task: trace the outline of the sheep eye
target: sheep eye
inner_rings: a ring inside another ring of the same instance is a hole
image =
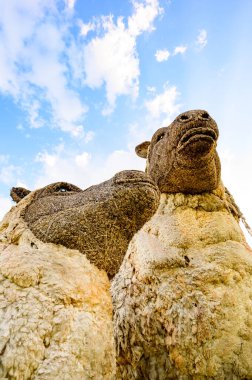
[[[165,133],[163,133],[161,134],[157,137],[157,142],[164,138]]]
[[[56,188],[55,191],[55,192],[64,193],[70,191],[72,191],[66,187],[61,186],[61,187]]]

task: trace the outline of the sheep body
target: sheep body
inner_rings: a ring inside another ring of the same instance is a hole
[[[113,282],[112,289],[115,311],[115,333],[117,340],[118,368],[117,379],[149,379],[154,380],[177,379],[252,379],[252,317],[251,313],[252,287],[252,253],[246,243],[238,223],[228,209],[224,190],[221,186],[218,190],[200,195],[170,194],[162,194],[159,208],[154,216],[133,238],[121,268]]]
[[[112,316],[112,303],[108,276],[112,277],[118,270],[131,238],[156,211],[159,200],[159,190],[146,173],[133,170],[126,170],[116,174],[109,180],[84,190],[65,182],[54,183],[32,192],[26,189],[18,187],[11,190],[11,196],[17,203],[5,217],[0,226],[0,378],[16,380],[42,380],[60,379],[64,380],[81,379],[112,380],[115,376],[116,360]]]
[[[112,318],[112,303],[108,276],[112,277],[118,270],[131,238],[154,213],[158,206],[160,192],[156,186],[145,172],[131,170],[119,172],[109,180],[84,190],[64,182],[54,183],[32,192],[23,188],[12,188],[11,197],[18,203],[6,216],[0,226],[0,378],[15,380],[50,380],[54,379],[71,380],[114,380],[116,359]]]

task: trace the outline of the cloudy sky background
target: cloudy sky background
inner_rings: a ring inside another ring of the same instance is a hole
[[[222,176],[225,184],[233,195],[248,221],[252,226],[252,133],[251,129],[252,111],[251,103],[252,73],[252,25],[251,20],[252,4],[250,0],[231,0],[227,1],[211,0],[102,0],[0,0],[0,132],[0,219],[11,206],[9,191],[12,186],[21,186],[34,189],[62,179],[84,188],[109,178],[116,172],[123,169],[144,169],[144,161],[134,155],[134,146],[146,139],[150,139],[156,128],[168,124],[178,113],[191,109],[206,109],[216,120],[220,128],[219,151],[222,163]]]

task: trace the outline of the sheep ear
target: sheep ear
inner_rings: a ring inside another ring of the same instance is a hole
[[[27,195],[31,192],[31,191],[21,187],[13,187],[10,192],[10,195],[14,202],[15,201],[17,203]]]
[[[150,144],[150,141],[146,141],[136,146],[135,151],[138,156],[142,158],[147,158],[148,148]]]

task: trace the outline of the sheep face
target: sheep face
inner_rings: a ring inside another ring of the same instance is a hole
[[[61,182],[52,184],[36,191],[33,195],[32,200],[24,211],[24,219],[35,236],[44,242],[60,244],[72,249],[77,249],[86,255],[88,259],[100,269],[104,269],[111,278],[118,270],[127,248],[129,242],[133,236],[154,213],[158,207],[159,199],[159,191],[157,187],[147,174],[143,172],[130,170],[118,173],[111,179],[98,185],[90,187],[84,191],[73,185]],[[30,192],[20,188],[14,188],[11,194],[13,199],[17,201]]]
[[[161,128],[155,132],[150,142],[146,141],[136,147],[136,153],[143,158],[147,158],[147,164],[146,171],[153,179],[157,184],[161,192],[168,193],[182,192],[195,194],[213,190],[218,187],[220,180],[220,163],[218,155],[216,151],[216,143],[219,135],[217,125],[207,112],[203,110],[192,110],[181,114],[167,127]]]

